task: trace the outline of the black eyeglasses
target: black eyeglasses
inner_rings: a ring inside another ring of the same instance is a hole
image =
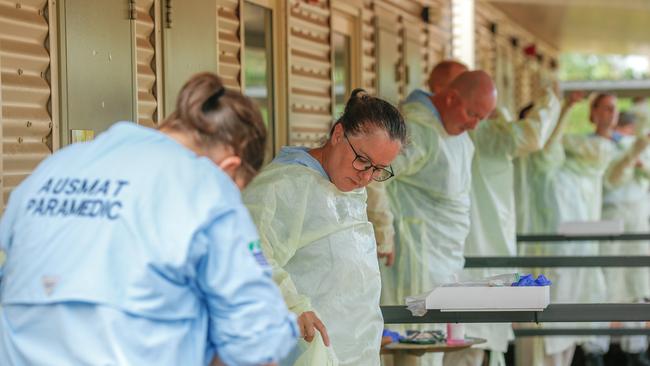
[[[355,155],[355,159],[353,160],[352,165],[354,169],[361,172],[366,171],[372,168],[372,173],[371,178],[376,181],[381,182],[385,181],[389,179],[394,176],[394,174],[391,167],[389,165],[388,169],[379,167],[374,165],[368,158],[359,155],[349,140],[346,134],[343,134],[345,138],[352,150]]]

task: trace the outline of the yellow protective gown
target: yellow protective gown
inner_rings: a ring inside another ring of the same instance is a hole
[[[630,111],[635,115],[637,120],[636,127],[636,134],[638,137],[645,138],[650,132],[650,102],[646,101],[640,103],[636,103],[631,106]]]
[[[463,248],[469,229],[469,216],[471,177],[471,164],[474,148],[468,135],[450,136],[445,131],[437,111],[426,92],[417,90],[412,93],[401,108],[409,130],[409,143],[392,164],[396,176],[387,182],[387,189],[391,210],[394,216],[395,236],[395,261],[392,267],[382,266],[382,305],[404,304],[407,296],[420,294],[432,290],[436,285],[454,280],[464,266]],[[418,360],[420,365],[441,364],[442,354],[426,354]],[[441,329],[440,325],[426,324],[421,326],[409,325],[408,329]],[[403,332],[405,327],[391,327]]]
[[[430,291],[438,284],[449,282],[462,270],[464,263],[463,250],[465,240],[469,231],[469,217],[471,177],[471,164],[474,148],[468,135],[451,136],[447,134],[429,97],[421,91],[415,91],[421,95],[402,105],[402,112],[409,129],[409,143],[395,160],[393,166],[396,176],[388,182],[387,188],[391,209],[395,218],[395,264],[391,267],[382,267],[382,304],[404,304],[406,296],[415,295]]]
[[[650,202],[647,195],[650,188],[650,150],[647,146],[649,141],[647,139],[627,137],[616,143],[617,157],[608,172],[611,176],[606,183],[604,191],[603,214],[603,219],[623,219],[626,233],[647,233],[650,229],[648,221],[650,214]],[[650,296],[650,268],[644,267],[635,268],[604,268],[608,286],[608,300],[612,302],[634,302]],[[636,242],[608,242],[601,245],[601,255],[623,256],[646,255],[650,254],[650,244],[647,240]],[[624,163],[623,169],[615,168]]]
[[[571,135],[560,137],[540,152],[532,154],[527,158],[528,194],[530,210],[527,214],[522,233],[533,233],[540,234],[555,233],[560,223],[568,221],[595,221],[601,219],[602,185],[605,172],[614,154],[614,144],[608,139],[593,135]],[[551,302],[556,303],[594,303],[603,302],[607,296],[602,268],[542,268],[538,270],[554,282],[551,288]],[[599,252],[597,243],[574,243],[568,242],[561,244],[525,244],[519,248],[520,255],[563,256],[594,256]],[[578,337],[544,337],[544,354],[557,354],[576,344]],[[544,327],[554,327],[554,324],[544,323]],[[558,326],[566,327],[566,323]]]
[[[319,336],[309,344],[301,340],[295,365],[342,365],[349,366],[378,365],[383,319],[379,308],[380,280],[373,229],[367,218],[365,189],[345,193],[340,191],[330,181],[319,163],[302,148],[283,148],[278,157],[260,173],[244,192],[243,197],[259,230],[262,249],[274,271],[274,279],[279,286],[290,310],[298,315],[306,311],[315,311],[327,328],[332,345],[331,349],[325,348]]]
[[[513,159],[542,149],[556,124],[560,114],[560,103],[550,88],[536,103],[526,119],[514,121],[507,115],[507,111],[499,110],[498,118],[483,122],[470,134],[476,150],[472,165],[471,222],[469,235],[466,241],[465,252],[466,256],[517,256]],[[466,324],[466,335],[487,339],[487,343],[478,347],[503,353],[507,351],[508,341],[513,336],[510,323],[496,323],[494,324]],[[482,278],[502,273],[505,269],[469,269],[463,271],[466,278]]]

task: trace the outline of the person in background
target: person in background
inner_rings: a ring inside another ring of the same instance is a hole
[[[531,202],[527,225],[520,233],[555,233],[561,223],[568,221],[590,221],[599,220],[603,177],[613,150],[608,136],[616,120],[616,98],[612,95],[597,95],[591,105],[590,119],[597,131],[590,135],[564,135],[566,118],[561,119],[543,150],[528,156],[527,172]],[[551,302],[599,302],[604,300],[604,277],[600,268],[545,268],[539,270],[554,282],[551,288]],[[574,337],[525,337],[517,340],[516,351],[517,363],[534,365],[570,365],[578,338]],[[596,255],[598,250],[596,243],[574,243],[568,242],[560,246],[539,245],[527,242],[519,248],[521,255]],[[569,98],[565,105],[572,106],[579,98]],[[550,323],[544,327],[554,327]]]
[[[431,95],[438,94],[444,90],[461,74],[468,71],[468,69],[466,65],[458,61],[452,60],[443,60],[434,66],[429,75],[427,82],[428,87]]]
[[[615,178],[607,171],[615,171],[621,163],[610,166],[615,154],[615,146],[611,140],[612,130],[616,123],[617,113],[616,96],[603,93],[595,96],[590,105],[590,121],[595,125],[595,133],[586,135],[564,135],[563,129],[566,119],[561,119],[546,145],[544,150],[530,155],[527,170],[531,202],[528,223],[521,233],[556,233],[560,224],[572,221],[597,221],[601,219],[603,185]],[[608,337],[589,337],[583,340],[575,337],[526,337],[517,341],[517,363],[532,365],[570,365],[576,344],[582,344],[587,365],[600,365],[609,342]],[[544,268],[539,270],[555,283],[551,288],[551,302],[556,303],[597,303],[605,301],[607,289],[602,268]],[[561,256],[591,256],[600,254],[597,242],[567,242],[561,246],[527,243],[520,248],[521,255]],[[546,323],[544,327],[552,327],[556,324]]]
[[[619,114],[616,126],[612,134],[612,139],[615,143],[619,142],[623,140],[630,140],[626,137],[634,136],[637,129],[637,122],[639,118],[637,114],[632,111],[621,111]]]
[[[474,147],[467,133],[492,112],[496,103],[496,90],[490,77],[483,71],[464,72],[441,92],[432,95],[416,90],[401,107],[409,129],[409,144],[394,162],[396,177],[387,186],[391,210],[395,218],[396,241],[395,250],[395,264],[391,267],[382,267],[382,303],[386,305],[404,304],[405,296],[421,294],[432,289],[438,284],[453,281],[463,268],[463,248],[469,229],[470,213],[471,163]],[[428,354],[420,360],[425,363],[441,363],[440,356]]]
[[[384,259],[385,266],[392,266],[394,259],[394,254],[395,230],[393,224],[394,218],[390,209],[390,205],[386,191],[386,184],[379,182],[374,182],[367,186],[368,198],[368,217],[373,226],[377,242],[378,252],[378,256]],[[432,95],[440,92],[446,88],[457,76],[468,70],[466,66],[458,61],[450,60],[444,60],[435,65],[429,75],[427,84],[429,91],[420,90],[416,93],[411,93],[409,97],[415,98],[419,95],[424,94]],[[413,100],[407,99],[406,103]]]
[[[536,182],[529,182],[532,171],[529,167],[531,163],[540,161],[541,154],[529,154],[517,158],[513,160],[514,168],[514,189],[515,197],[516,229],[517,233],[529,233],[538,213],[543,207],[537,207],[534,198],[537,194]],[[553,145],[557,139],[564,135],[566,120],[572,111],[574,107],[579,101],[583,100],[585,95],[583,91],[573,91],[565,98],[561,104],[560,114],[557,122],[552,130],[551,134],[545,142],[544,148]],[[536,103],[530,103],[519,111],[519,119],[525,119],[533,109]],[[559,86],[554,85],[553,89],[558,96],[559,94]]]
[[[623,220],[625,233],[646,233],[650,231],[650,202],[647,197],[650,186],[650,149],[646,147],[650,141],[649,137],[635,137],[635,129],[638,117],[634,112],[620,112],[615,132],[610,136],[616,147],[616,156],[608,173],[611,177],[604,186],[603,210],[602,215],[603,219]],[[645,267],[623,268],[611,268],[604,268],[605,276],[608,286],[608,300],[615,303],[624,303],[643,302],[644,298],[650,298],[650,269]],[[621,348],[625,352],[628,366],[650,366],[650,361],[647,356],[648,336],[639,335],[621,337]],[[609,256],[629,256],[648,255],[650,251],[648,240],[635,242],[608,242],[600,245],[601,254]],[[643,328],[644,322],[623,324],[635,328]]]
[[[650,133],[650,103],[647,97],[634,97],[629,112],[635,115],[636,122],[634,123],[637,136],[641,137],[645,136]]]
[[[542,96],[533,103],[526,117],[514,121],[505,108],[497,108],[496,116],[482,123],[474,130],[469,133],[476,149],[472,165],[471,213],[470,230],[465,245],[465,256],[517,256],[516,229],[516,219],[514,199],[514,159],[542,149],[558,121],[561,104],[551,88],[547,88]],[[486,339],[487,343],[474,348],[446,354],[444,359],[445,365],[468,366],[480,366],[484,364],[485,353],[484,349],[491,351],[489,358],[491,366],[505,366],[505,353],[508,347],[508,341],[513,337],[510,323],[496,323],[494,324],[466,324],[466,335]],[[477,269],[464,271],[464,275],[469,279],[478,279],[504,273],[504,269]]]
[[[355,89],[347,103],[343,114],[333,127],[325,145],[317,148],[285,147],[244,192],[244,200],[260,230],[262,248],[274,270],[274,279],[279,285],[290,310],[296,314],[304,340],[292,355],[288,363],[296,365],[317,365],[378,366],[383,320],[379,305],[381,287],[376,245],[372,226],[367,217],[365,187],[372,181],[386,181],[394,175],[391,164],[406,141],[406,126],[399,111],[388,102],[371,96],[361,89]]]
[[[44,161],[12,194],[0,225],[0,250],[7,252],[0,283],[0,365],[207,365],[216,354],[227,365],[275,364],[294,347],[298,334],[295,318],[287,309],[259,247],[259,237],[239,193],[262,166],[266,134],[260,112],[248,98],[226,88],[216,75],[206,73],[193,76],[181,89],[175,111],[155,130],[122,121],[91,142],[66,147]]]

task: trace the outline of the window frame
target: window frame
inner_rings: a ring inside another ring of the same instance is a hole
[[[362,50],[362,17],[363,3],[357,0],[331,0],[331,22],[330,51],[331,63],[330,73],[331,85],[331,111],[333,118],[337,118],[336,114],[336,100],[334,78],[335,63],[334,50],[334,33],[338,33],[350,38],[350,53],[349,57],[350,63],[350,92],[356,88],[363,87]]]
[[[272,62],[271,73],[273,81],[272,91],[273,93],[273,108],[269,112],[273,117],[273,129],[271,137],[274,148],[273,151],[273,157],[279,153],[281,147],[287,145],[288,139],[288,97],[287,93],[288,87],[287,38],[286,1],[282,0],[239,0],[240,18],[240,27],[239,31],[240,47],[240,72],[239,81],[242,93],[245,93],[245,16],[243,13],[244,4],[247,3],[265,8],[271,11],[271,29],[272,53],[271,58]]]

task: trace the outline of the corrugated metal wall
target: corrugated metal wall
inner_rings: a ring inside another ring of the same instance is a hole
[[[364,0],[363,5],[361,21],[362,21],[362,74],[362,83],[361,87],[365,88],[369,93],[374,94],[376,93],[376,61],[375,38],[374,13],[372,0]]]
[[[516,111],[531,101],[532,97],[532,92],[530,82],[530,77],[531,75],[529,65],[529,60],[520,52],[514,52],[515,70],[515,105]]]
[[[449,58],[451,54],[452,34],[451,0],[432,0],[429,4],[431,10],[430,15],[431,19],[426,28],[427,39],[426,48],[425,47],[427,70],[424,81],[428,77],[428,73],[436,64],[444,59]]]
[[[402,41],[400,34],[402,28],[400,14],[389,8],[377,1],[374,5],[375,22],[375,45],[376,59],[375,68],[377,89],[376,94],[390,102],[397,104],[402,97],[402,80],[403,82],[402,67],[403,60],[402,53]]]
[[[324,1],[314,4],[296,0],[290,0],[288,9],[289,85],[289,143],[293,145],[316,146],[329,131],[332,120],[331,110],[332,96],[330,41],[330,11],[329,4]]]
[[[404,99],[413,89],[423,86],[427,79],[429,71],[436,63],[451,56],[452,25],[451,20],[451,6],[449,0],[408,1],[388,0],[373,0],[375,11],[373,16],[384,17],[398,35],[397,41],[398,73],[396,80],[399,86],[398,99]],[[425,23],[421,18],[424,7],[429,7],[429,22]],[[390,45],[382,45],[386,47]]]
[[[497,81],[497,86],[499,94],[500,104],[506,107],[514,113],[517,110],[516,105],[515,91],[516,91],[515,85],[516,79],[515,71],[514,54],[517,51],[512,46],[509,41],[504,38],[497,38],[496,64],[495,69],[495,77]]]
[[[379,75],[374,76],[379,84],[377,93],[395,102],[404,99],[413,89],[421,87],[426,80],[431,67],[441,60],[450,56],[451,30],[451,20],[446,18],[450,12],[449,3],[443,0],[434,0],[425,2],[386,0],[377,0],[372,2],[376,26],[374,41],[382,45],[375,45],[375,54],[381,55],[375,63],[375,74],[379,68]],[[428,24],[421,19],[424,6],[430,8],[430,19]],[[398,90],[393,90],[393,82]]]
[[[555,72],[550,65],[552,59],[556,59],[559,52],[532,34],[487,2],[478,0],[476,4],[476,65],[491,73],[496,80],[500,95],[500,103],[515,112],[540,94],[542,88],[546,87],[555,76]],[[523,49],[533,43],[536,48],[536,52],[544,56],[540,58],[525,55]],[[491,29],[492,24],[496,24],[496,29]],[[516,39],[516,46],[511,42]]]
[[[421,86],[435,62],[450,56],[451,32],[450,8],[448,0],[432,0],[423,2],[412,0],[363,0],[361,12],[361,55],[362,81],[360,86],[374,94],[378,94],[378,62],[385,62],[384,57],[379,61],[377,55],[383,52],[396,59],[383,66],[385,82],[394,84],[397,89],[396,99],[402,99],[415,87]],[[329,2],[321,1],[313,4],[298,0],[291,0],[289,8],[289,49],[290,79],[289,110],[290,144],[313,146],[318,145],[328,133],[332,122],[331,107],[330,43]],[[426,5],[433,9],[432,14],[437,15],[430,24],[425,24],[421,19],[422,8]],[[381,24],[386,25],[386,38],[378,37],[377,28]],[[383,49],[378,46],[378,40],[386,39]]]
[[[156,84],[157,79],[156,71],[158,68],[156,64],[157,59],[156,46],[156,1],[152,0],[136,0],[135,36],[137,70],[137,115],[138,123],[144,125],[151,127],[155,126],[159,120]]]
[[[489,16],[479,8],[475,13],[475,54],[476,68],[484,70],[488,72],[493,76],[496,76],[497,64],[496,66],[497,56],[497,43],[496,28],[491,29]]]
[[[218,16],[217,22],[218,32],[217,38],[218,40],[218,73],[227,87],[241,91],[240,76],[240,53],[241,45],[239,12],[240,0],[217,0]]]
[[[48,143],[48,136],[52,130],[52,119],[50,113],[50,86],[48,79],[50,64],[50,56],[48,50],[48,2],[44,0],[21,0],[21,2],[0,0],[0,65],[1,70],[0,85],[2,96],[2,164],[1,168],[2,208],[7,201],[11,189],[17,185],[46,157],[51,153]]]
[[[2,158],[0,187],[5,201],[11,189],[27,176],[40,161],[50,153],[48,135],[56,125],[56,103],[51,103],[50,73],[48,3],[44,0],[0,0],[0,81]],[[450,0],[355,0],[349,3],[360,8],[361,50],[361,86],[375,94],[380,92],[378,80],[382,77],[394,84],[397,99],[403,99],[414,87],[421,86],[433,65],[451,54],[452,33]],[[331,5],[327,0],[313,1],[289,0],[281,15],[286,17],[286,62],[287,91],[287,99],[288,119],[277,122],[288,125],[289,144],[315,146],[327,135],[332,122]],[[513,108],[529,101],[533,94],[554,75],[547,65],[558,54],[486,2],[478,0],[476,4],[476,66],[487,70],[495,76],[501,91]],[[136,19],[134,25],[137,71],[137,118],[139,123],[153,127],[162,117],[162,31],[165,15],[162,0],[136,0]],[[241,0],[216,0],[216,70],[229,88],[241,89]],[[545,56],[542,64],[536,59],[523,56],[521,48],[533,42]],[[379,73],[382,51],[391,53],[395,64],[383,64],[384,72]],[[429,23],[424,23],[421,15],[424,7],[429,7]],[[513,48],[510,44],[510,36],[519,38],[519,47]],[[499,25],[495,35],[489,29],[492,22]],[[387,33],[379,37],[378,26],[382,24]],[[384,44],[377,44],[380,39],[392,40]]]

